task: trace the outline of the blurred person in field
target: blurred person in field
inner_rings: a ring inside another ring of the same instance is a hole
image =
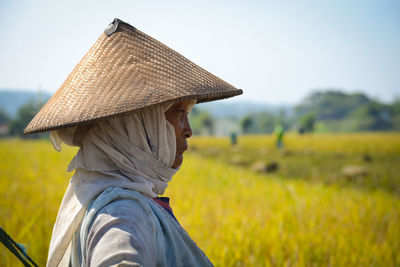
[[[284,144],[283,140],[284,134],[284,130],[282,126],[281,125],[277,125],[274,130],[274,131],[276,135],[276,144],[277,148],[282,149],[284,148]]]

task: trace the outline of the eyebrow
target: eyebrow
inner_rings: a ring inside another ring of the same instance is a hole
[[[185,108],[185,105],[182,103],[180,103],[173,106],[175,108]]]

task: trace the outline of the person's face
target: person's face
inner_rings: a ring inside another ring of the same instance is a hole
[[[177,102],[172,105],[165,113],[166,118],[173,126],[175,131],[176,141],[176,155],[175,160],[171,168],[178,168],[182,164],[183,158],[183,154],[188,148],[188,144],[186,139],[192,136],[192,131],[189,123],[188,118],[189,101],[185,101],[181,102]]]

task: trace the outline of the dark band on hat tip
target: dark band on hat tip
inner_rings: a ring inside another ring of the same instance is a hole
[[[109,36],[110,36],[114,33],[118,31],[120,25],[123,24],[128,26],[134,29],[136,29],[136,28],[129,24],[117,18],[115,18],[112,23],[110,23],[108,27],[103,32]]]

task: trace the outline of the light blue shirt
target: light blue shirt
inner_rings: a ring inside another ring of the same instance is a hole
[[[112,187],[107,189],[96,198],[90,202],[80,228],[75,234],[72,243],[70,266],[77,266],[166,266],[213,266],[206,256],[174,218],[163,208],[153,200],[136,191],[124,189],[117,187]]]

